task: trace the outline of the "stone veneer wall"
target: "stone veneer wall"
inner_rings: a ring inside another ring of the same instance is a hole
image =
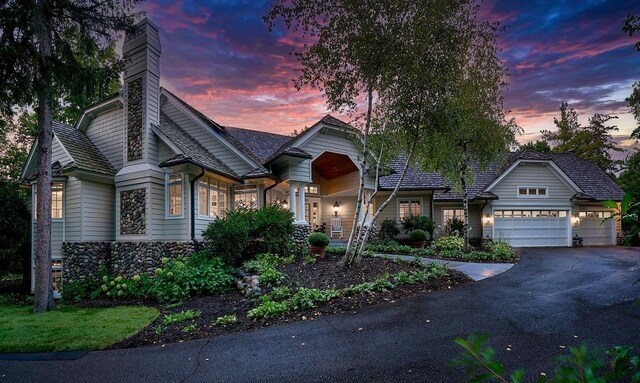
[[[127,88],[128,92],[127,107],[127,157],[128,161],[133,161],[142,159],[143,147],[143,139],[142,102],[143,80],[144,79],[140,78],[129,82]]]
[[[63,277],[65,281],[72,280],[80,280],[91,274],[95,275],[100,265],[104,265],[110,274],[131,277],[136,274],[149,273],[153,274],[156,268],[162,265],[161,259],[165,257],[172,259],[177,257],[190,256],[194,251],[194,242],[164,242],[156,241],[153,242],[63,242]]]
[[[105,266],[108,271],[111,267],[110,257],[111,258],[111,242],[65,242],[61,245],[64,258],[63,265],[63,276],[64,280],[83,280],[86,276],[91,274],[96,275],[100,266]]]
[[[142,235],[146,234],[146,189],[133,189],[135,190],[121,191],[120,194],[120,235]]]
[[[310,225],[306,224],[295,224],[295,228],[293,234],[293,244],[297,246],[308,247],[308,238],[312,231]]]

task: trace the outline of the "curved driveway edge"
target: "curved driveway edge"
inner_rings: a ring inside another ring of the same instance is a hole
[[[92,352],[77,361],[28,362],[0,360],[0,382],[178,382],[347,382],[364,381],[387,382],[460,382],[465,380],[461,370],[447,367],[447,362],[463,351],[452,339],[486,331],[491,334],[489,344],[509,371],[522,367],[527,371],[527,380],[533,381],[540,372],[552,374],[558,354],[567,354],[569,346],[587,342],[597,349],[605,350],[616,345],[638,345],[640,332],[640,306],[632,304],[640,294],[640,284],[634,284],[640,275],[640,248],[592,248],[525,249],[520,251],[521,261],[507,273],[449,290],[434,292],[366,308],[356,313],[349,313],[197,341],[146,348]]]

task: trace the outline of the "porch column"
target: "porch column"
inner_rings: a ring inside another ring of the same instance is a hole
[[[306,216],[305,211],[305,185],[301,183],[298,184],[299,190],[299,201],[300,205],[299,210],[299,217],[298,222],[305,223],[306,223],[305,216]]]
[[[296,197],[295,186],[293,182],[290,182],[290,197],[289,206],[290,210],[293,214],[295,222],[296,220],[297,222],[296,207]]]

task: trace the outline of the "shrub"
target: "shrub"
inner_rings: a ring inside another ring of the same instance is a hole
[[[188,310],[186,311],[182,311],[178,313],[171,314],[165,315],[160,325],[155,328],[156,333],[159,333],[169,326],[169,325],[189,320],[198,319],[201,315],[201,311]]]
[[[384,240],[393,240],[400,232],[397,226],[398,224],[395,219],[386,219],[381,222],[379,237]]]
[[[318,232],[313,232],[315,233],[310,234],[308,240],[308,241],[311,246],[318,247],[325,247],[329,245],[330,241],[329,237],[326,234]]]
[[[398,242],[392,239],[379,239],[375,241],[370,245],[384,247],[395,247],[399,245]]]
[[[512,247],[507,243],[503,241],[494,241],[486,243],[485,250],[491,253],[496,259],[503,260],[509,259],[516,258],[516,253],[513,247]]]
[[[272,290],[271,295],[272,296],[274,300],[279,301],[286,299],[291,296],[291,290],[290,288],[286,286],[281,286],[283,287],[277,287]]]
[[[334,290],[328,290],[324,291],[319,289],[307,288],[301,288],[290,298],[290,305],[291,309],[296,310],[307,310],[313,308],[316,304],[321,302],[325,302],[337,296],[337,292]]]
[[[427,232],[432,238],[435,227],[435,221],[431,217],[415,215],[409,215],[402,220],[402,224],[404,229],[407,234],[414,230],[421,230]]]
[[[275,268],[276,266],[284,261],[275,255],[269,253],[259,254],[254,259],[243,262],[243,267],[245,271],[258,273],[260,276],[260,281],[266,285],[278,285],[285,276]]]
[[[253,309],[249,310],[247,316],[252,319],[259,319],[277,316],[281,314],[287,310],[287,306],[286,302],[275,302],[270,300],[266,300],[258,306]]]
[[[215,326],[225,326],[223,327],[229,326],[236,323],[237,319],[236,315],[226,315],[217,318],[214,323]]]
[[[212,253],[221,257],[226,264],[237,265],[241,263],[250,242],[254,243],[259,252],[273,252],[281,254],[288,250],[291,244],[291,237],[294,229],[293,218],[290,211],[282,209],[278,205],[272,204],[257,210],[253,210],[241,207],[227,212],[226,217],[217,219],[210,224],[203,234],[204,238],[210,242],[209,247]]]
[[[425,231],[418,229],[412,230],[409,236],[411,241],[426,241],[427,239],[427,235]]]
[[[449,236],[462,236],[464,232],[464,221],[455,217],[451,219],[447,219],[447,220],[445,224],[445,233]]]
[[[410,252],[411,255],[419,256],[424,257],[431,257],[435,256],[435,251],[433,247],[426,247],[422,248],[412,248]]]
[[[464,245],[464,240],[462,237],[454,236],[442,236],[435,239],[434,244],[435,248],[439,251],[448,250],[463,251]]]

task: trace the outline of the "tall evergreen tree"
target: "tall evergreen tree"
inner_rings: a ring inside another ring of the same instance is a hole
[[[34,105],[37,115],[38,126],[37,143],[37,188],[36,263],[34,313],[54,309],[51,275],[51,195],[52,117],[57,97],[64,94],[82,94],[82,90],[94,87],[97,83],[85,80],[91,78],[109,77],[121,71],[122,63],[119,59],[98,66],[91,60],[82,60],[89,51],[103,52],[110,47],[123,31],[131,30],[138,13],[134,9],[141,0],[7,0],[0,5],[0,59],[0,81],[3,85],[3,90],[0,94],[0,112],[9,117],[13,116],[15,105]]]

